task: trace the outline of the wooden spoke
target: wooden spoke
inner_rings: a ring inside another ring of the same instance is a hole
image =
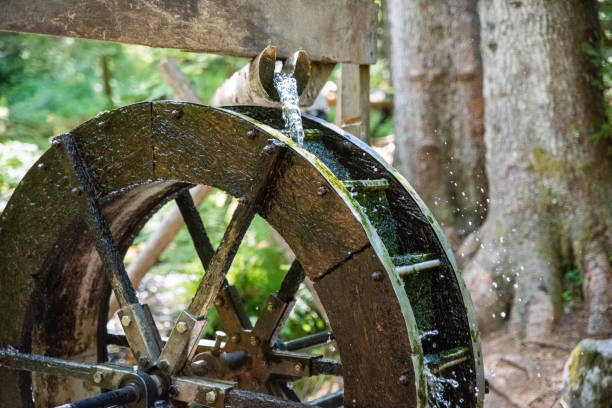
[[[273,142],[265,147],[257,168],[253,184],[248,195],[239,199],[238,205],[227,228],[219,246],[208,264],[208,268],[197,289],[195,295],[187,309],[182,312],[161,353],[158,366],[163,370],[171,374],[182,368],[187,359],[195,354],[199,340],[206,327],[206,315],[223,284],[227,273],[243,238],[255,214],[265,203],[268,197],[268,191],[273,187],[276,170],[282,156],[283,145],[277,142]]]
[[[305,278],[305,274],[303,269],[300,263],[296,260],[294,260],[289,269],[281,284],[281,286],[278,292],[278,296],[282,301],[288,302],[294,299],[297,292],[301,284]]]
[[[60,137],[56,143],[63,143],[70,159],[73,169],[66,163],[67,174],[75,174],[80,186],[73,189],[73,195],[80,197],[80,209],[105,270],[118,303],[121,307],[119,315],[126,337],[135,356],[138,360],[140,365],[148,365],[159,356],[161,349],[161,340],[160,335],[155,325],[152,314],[147,306],[139,304],[137,296],[118,250],[107,222],[102,213],[98,199],[98,193],[82,157],[71,135],[67,134]]]
[[[194,244],[194,246],[204,268],[206,270],[215,252],[213,247],[207,234],[199,214],[188,189],[186,189],[177,195],[175,200],[181,214]]]
[[[198,211],[188,190],[185,190],[178,194],[175,200],[187,227],[195,248],[204,270],[208,270],[215,251],[211,243]],[[224,279],[223,287],[215,302],[222,326],[227,332],[233,332],[242,328],[251,328],[250,322],[239,295],[234,288],[229,285]]]
[[[305,277],[304,271],[296,259],[292,264],[281,285],[279,292],[271,294],[262,310],[253,330],[253,335],[260,341],[265,343],[271,346],[275,344],[278,335],[290,313],[293,307],[295,300],[295,295]]]

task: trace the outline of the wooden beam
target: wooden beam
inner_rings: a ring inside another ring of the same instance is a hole
[[[44,34],[127,43],[252,58],[269,44],[277,45],[279,58],[286,58],[299,49],[305,50],[313,61],[373,64],[376,58],[376,37],[377,5],[371,0],[253,0],[170,0],[162,1],[140,0],[118,1],[110,0],[1,0],[0,30]]]
[[[369,126],[370,122],[369,117],[370,106],[369,95],[369,66],[343,63],[341,69],[336,108],[335,123],[344,130],[354,135],[365,142],[369,143]]]

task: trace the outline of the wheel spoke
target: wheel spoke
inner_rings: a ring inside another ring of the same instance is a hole
[[[299,288],[301,283],[304,281],[305,275],[304,271],[300,263],[295,259],[292,264],[282,282],[280,288],[278,292],[278,296],[282,301],[288,302],[293,300]]]
[[[265,306],[262,310],[253,330],[253,334],[258,340],[271,346],[275,343],[282,326],[289,316],[295,302],[295,295],[302,281],[304,280],[305,274],[299,262],[296,259],[292,264],[283,281],[279,292],[270,294]]]
[[[195,354],[199,340],[206,327],[206,315],[223,284],[227,273],[242,240],[256,212],[262,208],[268,198],[268,190],[273,186],[277,166],[280,162],[283,144],[271,143],[264,148],[264,153],[259,162],[251,189],[248,195],[241,198],[219,246],[209,262],[208,268],[197,289],[195,295],[187,309],[182,312],[163,349],[158,362],[158,366],[168,373],[172,374],[181,369],[186,361]]]
[[[77,197],[82,197],[79,201],[83,217],[101,260],[118,303],[121,307],[119,314],[126,336],[131,348],[140,364],[148,365],[150,361],[156,360],[161,350],[161,339],[148,306],[139,304],[135,291],[131,283],[107,222],[102,213],[98,199],[98,193],[84,161],[71,135],[67,134],[59,139],[64,145],[71,162],[72,170],[67,162],[66,168],[67,174],[75,174],[80,186],[72,190]]]
[[[185,190],[176,196],[175,200],[183,218],[193,242],[195,248],[204,270],[208,270],[215,251],[208,236],[198,211],[188,190]],[[251,325],[241,300],[235,289],[224,280],[223,287],[218,297],[215,301],[222,326],[226,331],[237,331],[244,327],[250,329]]]

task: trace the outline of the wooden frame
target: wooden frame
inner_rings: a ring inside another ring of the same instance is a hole
[[[23,32],[126,43],[252,58],[269,44],[277,46],[277,57],[283,60],[299,49],[305,50],[313,62],[351,64],[343,66],[338,121],[339,125],[364,140],[368,140],[369,126],[369,105],[361,101],[368,101],[369,65],[376,62],[376,31],[378,7],[372,0],[290,0],[128,0],[119,2],[110,0],[34,0],[22,1],[0,0],[0,31]],[[330,73],[326,68],[321,75]]]

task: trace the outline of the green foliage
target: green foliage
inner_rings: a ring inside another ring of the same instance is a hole
[[[565,308],[567,312],[571,311],[579,302],[581,298],[581,288],[583,284],[583,279],[580,270],[577,268],[572,268],[566,272],[564,276],[565,282],[565,288],[566,288],[562,294],[563,299],[565,304]]]

